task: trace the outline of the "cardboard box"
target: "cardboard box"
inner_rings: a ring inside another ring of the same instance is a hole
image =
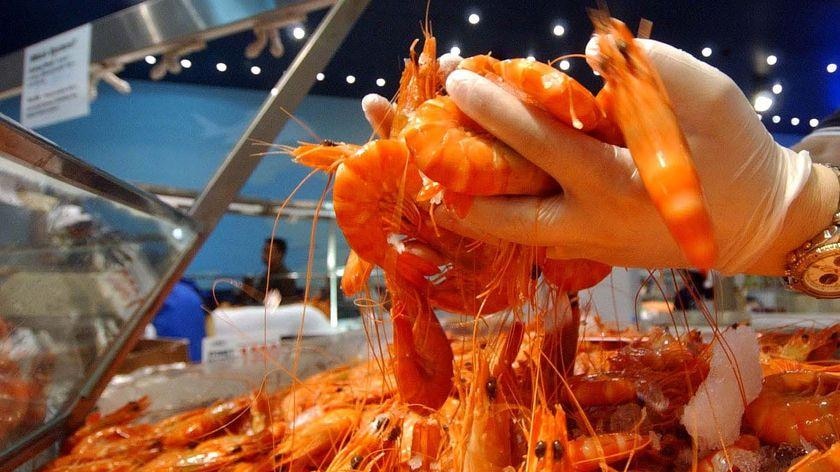
[[[188,344],[187,340],[175,339],[157,338],[159,339],[141,339],[135,346],[118,368],[117,374],[126,374],[143,367],[168,364],[180,362],[189,362]]]

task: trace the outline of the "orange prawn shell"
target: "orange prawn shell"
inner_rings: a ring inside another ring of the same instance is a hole
[[[840,374],[829,372],[800,371],[771,375],[765,378],[761,393],[745,410],[745,421],[756,431],[756,435],[763,441],[772,444],[789,444],[799,446],[803,440],[821,447],[836,442],[840,436]]]
[[[491,136],[460,110],[449,97],[442,96],[427,101],[419,106],[403,132],[404,138],[418,167],[430,178],[449,190],[463,194],[483,196],[509,194],[543,194],[560,190],[555,180],[505,144]]]
[[[419,172],[409,159],[408,149],[399,140],[377,140],[366,144],[356,153],[345,160],[337,170],[333,192],[334,209],[337,221],[351,247],[362,259],[387,268],[381,241],[388,241],[391,234],[401,234],[401,229],[398,220],[402,211],[401,204],[405,201],[412,201],[420,190],[422,183]],[[393,214],[393,220],[386,220],[382,214]]]
[[[713,236],[713,228],[698,175],[693,164],[689,148],[672,108],[666,91],[653,65],[636,43],[628,28],[621,21],[611,18],[595,19],[600,58],[599,69],[605,81],[605,94],[601,101],[620,128],[625,142],[635,162],[644,185],[652,201],[689,262],[696,267],[707,269],[713,266],[717,256],[717,248]]]

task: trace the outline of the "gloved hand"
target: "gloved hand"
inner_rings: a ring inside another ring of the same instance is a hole
[[[628,150],[598,141],[556,121],[546,113],[525,104],[490,81],[467,71],[454,71],[447,80],[447,92],[468,116],[557,179],[565,193],[549,197],[478,197],[464,220],[443,209],[438,211],[438,224],[471,236],[476,234],[550,248],[552,258],[585,258],[619,266],[655,268],[689,266],[643,188]],[[662,78],[690,148],[705,193],[719,251],[715,268],[726,273],[782,274],[785,254],[827,227],[837,207],[840,186],[831,170],[812,164],[807,152],[798,154],[775,143],[736,84],[722,72],[684,52],[653,40],[640,40]],[[587,53],[591,57],[598,52],[589,47]]]

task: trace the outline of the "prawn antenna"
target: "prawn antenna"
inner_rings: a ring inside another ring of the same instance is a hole
[[[559,56],[549,61],[548,64],[553,66],[557,62],[568,59],[585,59],[587,58],[585,54],[575,53],[571,53],[565,55]]]

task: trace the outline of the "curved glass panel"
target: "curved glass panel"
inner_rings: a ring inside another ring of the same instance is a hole
[[[5,457],[67,415],[81,395],[87,395],[146,312],[196,240],[196,231],[191,221],[153,197],[88,166],[4,118],[0,122],[0,310],[0,457]]]

